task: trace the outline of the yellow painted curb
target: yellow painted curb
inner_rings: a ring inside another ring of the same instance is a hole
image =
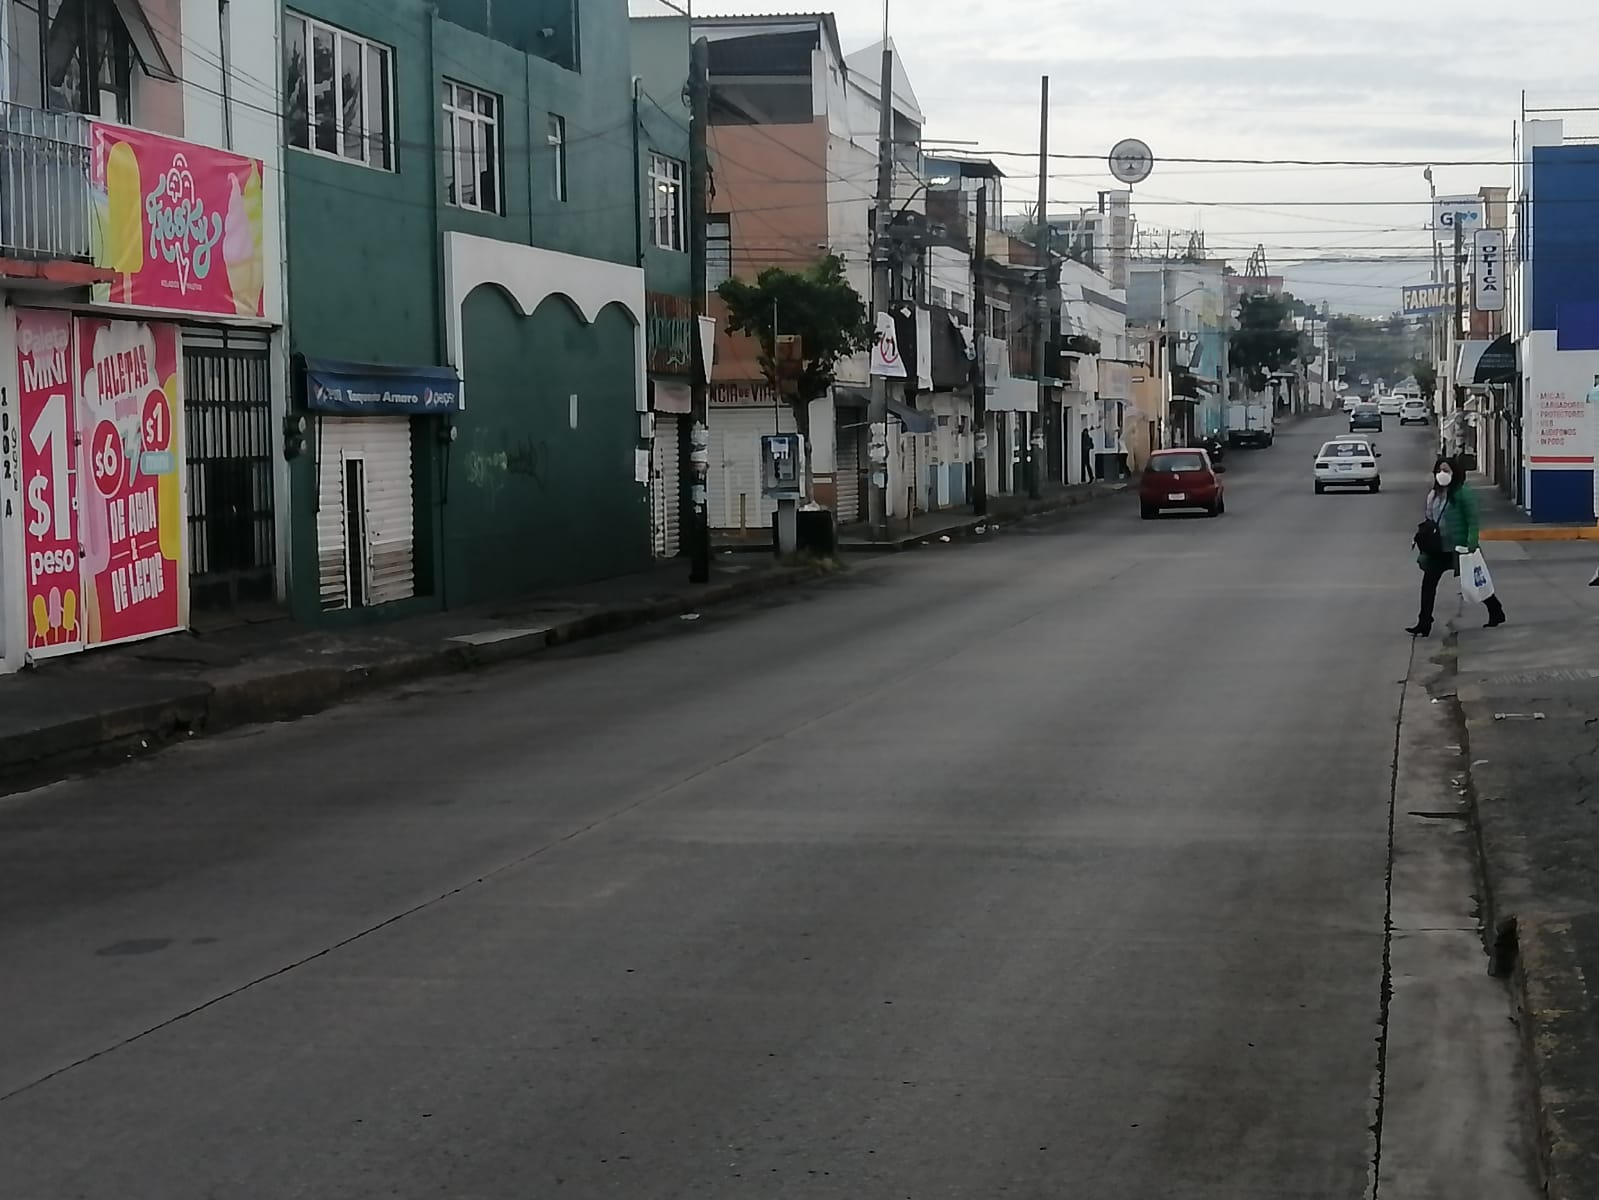
[[[1480,530],[1480,540],[1501,542],[1512,541],[1576,541],[1599,540],[1599,525],[1589,526],[1569,526],[1549,525],[1486,529]]]

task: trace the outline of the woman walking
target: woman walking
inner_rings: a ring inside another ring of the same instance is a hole
[[[1424,519],[1417,528],[1414,543],[1418,551],[1418,564],[1423,573],[1418,621],[1405,631],[1418,638],[1429,636],[1433,625],[1435,600],[1439,582],[1446,573],[1459,574],[1459,555],[1478,550],[1480,531],[1477,500],[1465,480],[1465,472],[1456,461],[1444,456],[1435,462],[1433,485],[1426,498]],[[1484,628],[1493,628],[1506,622],[1506,615],[1497,594],[1484,601],[1489,618]]]

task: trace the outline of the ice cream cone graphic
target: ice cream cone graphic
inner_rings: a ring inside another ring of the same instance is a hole
[[[121,301],[132,304],[132,277],[144,268],[144,244],[142,210],[142,186],[139,165],[134,150],[127,142],[117,142],[109,151],[105,168],[105,180],[107,196],[106,261],[103,265],[121,275]]]
[[[264,276],[264,258],[261,249],[262,207],[262,189],[259,169],[252,163],[242,190],[237,176],[230,179],[230,193],[224,225],[223,256],[228,275],[236,314],[254,316],[260,315]]]

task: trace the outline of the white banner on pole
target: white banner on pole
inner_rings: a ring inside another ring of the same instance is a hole
[[[900,379],[906,379],[907,373],[898,342],[898,333],[892,315],[886,312],[878,312],[876,320],[876,333],[872,350],[870,373],[875,376]]]
[[[1500,229],[1480,229],[1475,233],[1472,276],[1473,282],[1473,308],[1481,312],[1502,312],[1505,308],[1505,232]]]

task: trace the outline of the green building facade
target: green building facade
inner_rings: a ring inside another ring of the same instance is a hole
[[[691,28],[687,17],[664,15],[632,19],[633,101],[639,211],[636,258],[646,277],[646,339],[652,447],[650,498],[652,551],[660,558],[678,554],[689,503],[690,390],[696,362],[696,329],[692,313],[688,178],[691,109],[687,97]]]
[[[646,287],[640,261],[640,156],[625,1],[525,0],[513,5],[479,0],[305,0],[285,9],[289,319],[295,389],[289,437],[303,445],[292,463],[291,603],[296,617],[345,620],[483,603],[644,568],[651,560],[651,490],[641,467],[649,455]]]

